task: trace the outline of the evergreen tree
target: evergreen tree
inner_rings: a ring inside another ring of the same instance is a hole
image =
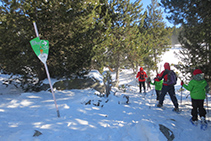
[[[161,10],[157,1],[158,0],[151,0],[151,4],[148,6],[147,7],[147,15],[145,19],[144,26],[144,27],[146,34],[148,34],[150,38],[147,44],[149,46],[152,48],[149,53],[149,55],[144,58],[144,62],[148,72],[151,70],[156,70],[157,74],[158,72],[159,74],[157,65],[160,61],[160,57],[159,56],[169,48],[171,44],[170,39],[172,30],[171,29],[166,27],[162,17],[163,14]]]
[[[94,46],[99,43],[99,39],[101,36],[100,30],[96,20],[100,12],[96,13],[96,8],[100,9],[101,3],[97,0],[62,1],[54,0],[44,0],[38,1],[34,0],[18,1],[11,1],[1,0],[1,12],[0,39],[1,44],[0,47],[1,52],[0,63],[3,69],[14,74],[26,74],[25,67],[30,68],[39,77],[40,81],[46,77],[43,64],[37,59],[29,43],[29,41],[35,37],[35,34],[32,21],[36,21],[41,40],[42,39],[48,40],[50,44],[49,56],[47,62],[51,76],[56,77],[69,76],[73,73],[81,70],[90,66],[91,59],[94,55]]]
[[[116,72],[116,76],[117,86],[118,84],[120,67],[128,65],[127,60],[130,60],[128,59],[129,57],[131,62],[136,61],[131,57],[133,53],[138,54],[138,49],[140,46],[139,42],[136,41],[140,40],[137,23],[141,21],[143,17],[141,13],[142,8],[142,5],[140,5],[140,0],[135,2],[136,3],[130,3],[130,0],[117,1],[115,0],[110,3],[110,7],[113,11],[111,17],[112,22],[111,20],[112,25],[110,28],[108,39],[110,41],[110,45],[108,47],[108,52],[107,57],[112,66],[114,66]]]
[[[164,7],[166,12],[170,14],[167,18],[173,23],[176,24],[181,24],[183,29],[181,34],[180,35],[179,40],[182,45],[182,49],[188,50],[189,53],[191,53],[191,58],[190,58],[184,54],[183,54],[181,59],[185,60],[189,60],[189,64],[188,64],[179,65],[181,70],[185,72],[187,73],[185,74],[191,73],[191,75],[194,70],[194,69],[199,68],[205,73],[205,78],[209,79],[210,80],[211,73],[210,69],[211,53],[210,47],[211,43],[210,35],[211,31],[211,9],[210,11],[211,1],[209,0],[205,0],[201,1],[197,0],[168,0],[170,1],[161,0],[161,3],[163,7]],[[185,66],[189,65],[189,69]]]
[[[111,66],[109,67],[114,68],[117,73],[116,78],[118,83],[118,80],[119,68],[125,66],[129,66],[130,63],[133,67],[133,65],[136,58],[134,58],[135,54],[137,56],[138,52],[137,49],[139,49],[140,43],[140,37],[141,37],[138,30],[138,23],[144,22],[143,21],[143,14],[141,14],[142,9],[142,5],[140,3],[141,0],[135,2],[135,3],[131,4],[129,0],[119,1],[114,0],[106,1],[102,9],[103,16],[100,18],[103,25],[102,27],[106,29],[106,32],[104,32],[102,40],[103,40],[101,43],[95,46],[95,55],[92,60],[92,66],[103,69],[102,68],[105,66]]]
[[[103,4],[96,9],[96,10],[99,15],[100,16],[96,19],[97,25],[99,30],[98,31],[99,36],[98,40],[98,44],[94,44],[96,45],[93,47],[94,52],[94,56],[92,58],[92,62],[91,67],[92,69],[96,69],[102,72],[104,67],[107,66],[109,66],[109,64],[106,58],[108,56],[105,54],[109,53],[106,51],[108,51],[107,46],[111,45],[110,44],[110,40],[109,39],[110,33],[109,33],[111,25],[112,9],[109,8],[111,4],[106,0],[103,0],[102,3]]]

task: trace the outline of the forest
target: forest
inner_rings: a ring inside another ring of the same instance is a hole
[[[210,80],[211,72],[210,66],[211,56],[210,46],[211,42],[210,34],[211,26],[211,9],[211,0],[206,0],[202,1],[196,0],[161,0],[159,4],[157,0],[151,0],[151,4],[147,6],[147,10],[144,11],[142,1],[137,0],[133,3],[129,0],[80,0],[75,1],[67,0],[0,0],[0,66],[1,72],[13,75],[21,75],[18,79],[22,83],[34,83],[36,77],[36,85],[46,78],[46,74],[43,64],[36,56],[29,42],[31,40],[36,37],[32,21],[36,22],[39,32],[39,38],[49,41],[49,54],[47,64],[52,78],[71,78],[74,74],[81,75],[81,72],[87,72],[92,69],[98,69],[101,73],[104,67],[109,67],[116,71],[116,79],[118,83],[119,72],[121,68],[131,68],[136,72],[140,66],[144,66],[146,71],[154,70],[158,72],[157,64],[160,62],[160,56],[174,44],[180,43],[182,47],[181,53],[176,55],[184,61],[174,64],[187,78],[191,78],[187,74],[191,72],[196,68],[202,69],[205,74],[205,79]],[[174,23],[175,27],[167,27],[163,19],[163,13],[160,7],[164,8],[167,15],[167,19],[172,23]],[[181,25],[177,29],[176,25]]]

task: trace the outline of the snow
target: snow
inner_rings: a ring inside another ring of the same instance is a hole
[[[99,81],[99,82],[102,86],[104,83],[103,81],[103,77],[98,70],[91,70],[88,75],[85,75],[91,78],[94,78]]]
[[[189,93],[188,91],[182,91],[182,102],[181,99],[181,92],[178,91],[181,87],[178,83],[175,87],[176,95],[182,111],[180,114],[173,112],[172,113],[173,105],[168,94],[166,96],[164,102],[165,109],[156,108],[155,90],[148,90],[146,96],[138,93],[139,89],[135,78],[136,74],[133,74],[132,69],[123,69],[120,73],[120,85],[125,85],[125,91],[116,88],[112,88],[113,93],[107,98],[97,96],[100,93],[90,88],[89,89],[77,90],[78,89],[60,91],[56,89],[55,94],[60,114],[60,117],[57,117],[56,110],[52,95],[49,91],[43,91],[35,93],[25,93],[18,89],[12,86],[8,86],[0,85],[0,141],[70,141],[68,140],[76,141],[88,140],[107,141],[163,141],[167,140],[163,133],[159,130],[161,124],[170,129],[174,134],[174,141],[188,140],[195,141],[206,141],[211,140],[211,127],[209,122],[207,130],[204,131],[200,129],[200,126],[195,127],[188,121],[191,117],[191,106],[190,97],[186,98]],[[172,56],[172,50],[163,54],[163,58],[168,58],[167,56],[171,55],[171,60],[167,59],[170,64],[177,59]],[[100,76],[98,71],[93,70],[90,75],[98,80],[102,81],[102,76]],[[129,104],[125,103],[124,95],[129,96]],[[0,74],[0,81],[9,76]],[[206,118],[210,121],[210,108]],[[35,131],[41,132],[42,134],[38,136],[35,135]],[[113,78],[115,78],[115,73],[111,73]],[[165,63],[165,59],[164,60],[161,64]],[[207,108],[205,102],[205,108]]]

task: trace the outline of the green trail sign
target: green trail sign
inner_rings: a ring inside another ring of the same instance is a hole
[[[48,57],[49,47],[49,41],[47,40],[40,40],[39,37],[38,37],[34,38],[34,39],[30,41],[30,43],[35,53],[40,60],[44,63],[46,63]]]
[[[49,82],[49,83],[53,97],[56,109],[57,109],[57,116],[60,117],[60,115],[58,107],[56,101],[55,95],[53,89],[53,85],[52,87],[50,76],[46,62],[48,57],[49,47],[49,41],[45,40],[40,40],[37,28],[35,21],[33,21],[34,29],[35,27],[35,32],[37,37],[31,40],[30,43],[34,51],[37,56],[41,61],[44,64],[46,72]]]

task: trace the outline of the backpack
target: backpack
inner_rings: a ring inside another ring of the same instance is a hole
[[[170,70],[167,75],[169,75],[167,77],[167,81],[164,82],[165,84],[170,85],[175,85],[177,82],[177,77],[176,73],[172,70]]]
[[[140,72],[140,79],[143,80],[145,79],[145,75],[144,72]]]

